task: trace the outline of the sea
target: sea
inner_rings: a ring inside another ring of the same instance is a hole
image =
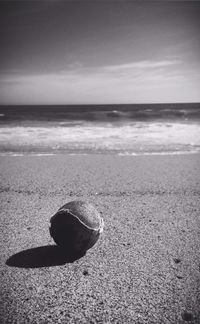
[[[74,155],[79,154],[95,154],[138,155],[194,154],[200,152],[200,103],[193,103],[175,104],[126,104],[118,105],[114,104],[108,105],[24,105],[0,106],[0,155],[18,156],[29,155],[35,155],[39,156],[43,155],[66,154]]]

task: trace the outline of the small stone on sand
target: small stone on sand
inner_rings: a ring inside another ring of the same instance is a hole
[[[182,314],[182,319],[185,321],[192,321],[193,319],[193,317],[191,313],[186,311],[185,310]]]
[[[178,258],[174,258],[174,262],[177,263],[177,264],[181,262],[182,261]]]

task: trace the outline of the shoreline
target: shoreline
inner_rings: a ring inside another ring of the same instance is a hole
[[[21,157],[26,156],[74,156],[85,155],[90,156],[94,155],[95,156],[97,155],[108,156],[158,156],[183,155],[187,155],[200,154],[200,149],[193,149],[195,150],[182,151],[178,150],[172,151],[147,151],[137,152],[117,151],[113,151],[113,152],[109,150],[107,151],[95,151],[89,150],[91,151],[82,150],[82,152],[75,151],[73,152],[60,151],[58,152],[34,152],[29,151],[25,152],[0,152],[0,156],[10,157],[21,156]]]

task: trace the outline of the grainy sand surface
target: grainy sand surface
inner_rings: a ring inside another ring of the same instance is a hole
[[[52,156],[0,157],[1,191],[0,251],[1,255],[0,323],[135,323],[139,324],[152,323],[158,324],[173,323],[200,323],[200,202],[199,198],[200,188],[200,155],[120,157],[105,155],[67,156]],[[104,232],[97,244],[83,257],[72,263],[64,263],[49,234],[49,219],[62,204],[75,199],[82,199],[92,202],[102,214],[105,222]]]

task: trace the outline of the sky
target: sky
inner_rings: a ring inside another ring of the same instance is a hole
[[[200,1],[177,1],[161,0],[157,1],[95,0],[88,1],[36,0],[17,1],[0,0],[0,104],[104,104],[172,102],[200,102]]]

